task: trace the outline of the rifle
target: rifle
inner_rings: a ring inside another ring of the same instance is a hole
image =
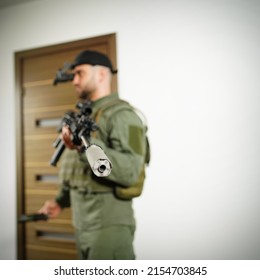
[[[96,176],[101,177],[107,176],[111,173],[112,165],[110,161],[104,152],[101,147],[90,143],[91,132],[95,131],[99,128],[94,121],[90,117],[92,110],[90,101],[84,101],[76,104],[76,108],[79,109],[79,112],[70,111],[65,114],[62,120],[58,130],[61,131],[63,126],[66,125],[69,127],[73,136],[72,140],[74,144],[79,146],[83,144],[81,152],[85,152],[88,161],[93,172]],[[56,149],[50,161],[50,165],[56,166],[57,162],[65,149],[65,146],[59,136],[53,144]]]

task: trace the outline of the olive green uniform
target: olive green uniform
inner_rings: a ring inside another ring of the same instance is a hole
[[[96,177],[91,170],[86,158],[85,153],[80,153],[75,150],[66,149],[62,157],[62,162],[60,173],[61,188],[56,200],[62,207],[72,207],[73,224],[76,230],[76,238],[80,259],[134,259],[133,241],[135,228],[135,220],[132,205],[132,200],[126,200],[118,199],[113,192],[116,186],[128,187],[136,182],[144,164],[146,147],[145,136],[145,128],[139,117],[128,103],[118,102],[119,98],[117,94],[112,94],[92,103],[93,118],[102,111],[98,123],[99,130],[94,135],[91,139],[91,143],[98,145],[103,149],[112,163],[112,171],[108,177]]]

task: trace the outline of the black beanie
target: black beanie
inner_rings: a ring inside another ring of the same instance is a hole
[[[99,65],[107,67],[111,70],[112,74],[116,74],[118,70],[114,70],[112,64],[110,60],[106,55],[96,51],[86,50],[79,53],[79,54],[75,59],[75,60],[71,65],[71,69],[74,69],[76,66],[84,64],[97,65]]]

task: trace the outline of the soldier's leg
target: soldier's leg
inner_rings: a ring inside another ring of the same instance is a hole
[[[134,251],[133,246],[134,233],[135,229],[133,226],[126,226],[122,225],[120,226],[111,226],[97,230],[87,232],[83,232],[77,231],[76,236],[77,242],[77,246],[80,259],[97,260],[109,260],[116,259],[120,260],[131,259],[129,260],[135,259]]]

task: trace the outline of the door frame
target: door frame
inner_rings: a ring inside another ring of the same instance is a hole
[[[16,185],[17,195],[17,221],[24,212],[25,210],[25,199],[24,195],[25,185],[25,180],[23,164],[24,160],[23,145],[23,108],[22,104],[23,98],[23,87],[22,74],[23,76],[22,68],[24,59],[46,54],[50,54],[59,51],[72,50],[78,48],[86,48],[91,49],[91,45],[102,44],[106,44],[107,48],[107,52],[115,69],[117,69],[116,50],[116,36],[115,32],[110,34],[63,43],[54,45],[17,52],[14,53],[15,65],[15,91],[16,129],[16,169],[17,181]],[[17,259],[25,259],[25,237],[25,225],[17,223]],[[117,92],[117,74],[113,79],[112,88],[113,92]]]

